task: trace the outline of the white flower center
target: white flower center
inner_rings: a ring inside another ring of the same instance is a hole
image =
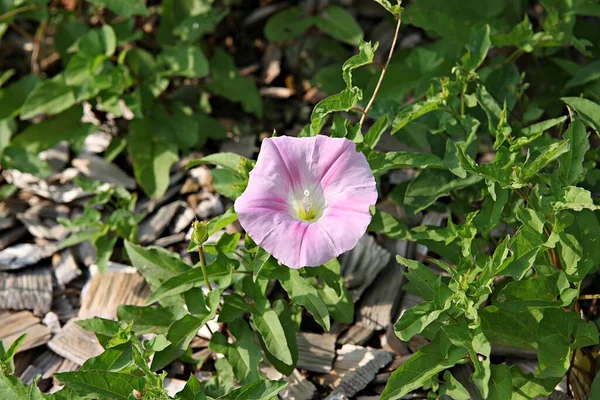
[[[302,193],[290,193],[290,197],[291,211],[294,216],[300,220],[311,222],[314,222],[319,219],[322,215],[326,206],[325,198],[320,188],[315,188],[311,190],[305,188]]]

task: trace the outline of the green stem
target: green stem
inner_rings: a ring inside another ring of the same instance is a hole
[[[203,248],[202,246],[198,246],[198,250],[200,261],[202,271],[205,283],[210,293],[211,290],[212,292],[212,287],[208,278],[208,276],[206,268],[206,263]]]
[[[362,129],[363,124],[368,112],[372,105],[378,93],[391,60],[398,37],[400,27],[402,21],[401,14],[399,14],[397,19],[397,23],[395,32],[391,47],[385,64],[382,69],[379,79],[370,100],[362,113],[359,123],[359,125]]]
[[[0,22],[7,19],[24,12],[36,9],[38,7],[35,5],[27,5],[12,10],[4,14],[0,15]]]

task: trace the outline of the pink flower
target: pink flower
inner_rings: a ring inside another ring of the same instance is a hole
[[[375,180],[364,155],[356,151],[354,143],[346,138],[334,138],[319,136],[307,138],[281,137],[265,139],[255,167],[251,172],[247,189],[235,202],[235,208],[242,226],[254,241],[286,266],[296,269],[306,266],[318,266],[353,248],[364,234],[371,219],[369,208],[378,199]]]

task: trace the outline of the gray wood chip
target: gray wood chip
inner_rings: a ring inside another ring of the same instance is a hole
[[[236,136],[231,140],[223,142],[220,147],[220,152],[228,152],[237,154],[247,158],[252,158],[255,151],[256,135],[245,135],[241,136]]]
[[[48,201],[46,204],[42,204],[30,207],[26,212],[17,214],[17,218],[24,224],[31,235],[37,238],[58,241],[64,240],[69,233],[67,229],[57,222],[57,217],[68,217],[68,209],[64,206],[50,205]]]
[[[199,219],[203,220],[218,215],[222,214],[224,211],[224,207],[221,200],[219,196],[208,192],[205,192],[200,195],[200,201],[198,205],[195,210],[195,212]]]
[[[67,249],[59,254],[55,254],[52,259],[53,271],[57,281],[58,286],[62,288],[73,280],[81,275],[82,273],[76,262],[71,249]]]
[[[0,271],[17,270],[27,266],[35,264],[39,261],[52,255],[56,247],[55,245],[45,246],[27,243],[20,243],[0,251]]]
[[[26,369],[20,377],[24,384],[31,384],[37,375],[41,375],[41,379],[46,379],[51,378],[54,372],[57,372],[64,360],[64,359],[55,353],[49,350],[47,350],[39,355]]]
[[[83,153],[90,153],[95,154],[104,152],[108,147],[113,137],[108,133],[100,131],[96,131],[87,136],[84,141],[82,149]]]
[[[46,180],[41,180],[33,175],[15,170],[6,170],[3,174],[7,181],[8,182],[20,188],[36,195],[53,201],[57,203],[69,203],[74,200],[88,195],[83,189],[71,184],[62,183],[60,184],[49,184]]]
[[[72,165],[84,175],[92,179],[111,184],[122,186],[128,189],[135,189],[137,185],[135,180],[117,166],[115,164],[109,163],[101,157],[91,154],[80,154],[79,157],[72,160]]]
[[[375,281],[369,288],[362,297],[357,309],[358,309],[355,325],[340,339],[340,343],[344,343],[363,344],[367,342],[373,332],[386,329],[390,325],[394,324],[396,311],[399,307],[400,301],[402,294],[402,286],[404,282],[403,269],[394,261],[389,264],[379,275]]]
[[[375,279],[379,273],[388,263],[391,257],[390,253],[378,244],[372,236],[365,235],[359,241],[356,247],[352,250],[343,254],[340,258],[341,272],[345,279],[348,288],[354,300],[357,301],[365,290]]]
[[[309,381],[296,369],[295,369],[289,377],[283,377],[288,381],[288,385],[279,395],[280,398],[284,400],[310,400],[315,398],[317,394],[317,389],[313,383]]]
[[[333,370],[325,378],[325,382],[335,388],[327,399],[347,399],[351,398],[366,387],[375,377],[378,371],[392,361],[393,355],[387,351],[346,344],[338,351]]]
[[[0,312],[0,321],[3,321],[0,325],[0,340],[7,342],[11,345],[21,334],[27,334],[27,336],[22,344],[16,352],[19,353],[42,345],[48,343],[51,337],[51,333],[50,329],[41,323],[39,318],[35,316],[29,311],[21,311],[19,312]]]
[[[103,275],[99,274],[94,274],[81,292],[81,305],[77,317],[67,322],[60,332],[54,336],[48,345],[54,352],[69,360],[80,365],[88,359],[101,353],[102,349],[94,334],[84,330],[75,323],[76,320],[97,317],[112,319],[116,319],[116,311],[119,305],[143,305],[150,294],[150,290],[142,276],[137,273],[131,273],[126,270],[120,271],[114,271],[109,268],[109,272]]]
[[[4,232],[0,235],[0,250],[2,250],[14,243],[27,234],[29,232],[25,226],[20,226],[15,228],[8,230]]]
[[[172,221],[178,211],[182,208],[187,207],[186,203],[182,201],[176,201],[160,207],[156,213],[142,222],[139,227],[139,242],[143,244],[148,244],[153,242],[159,238],[162,233]]]
[[[302,332],[297,335],[298,355],[297,368],[319,373],[326,373],[331,371],[335,354],[336,336],[328,334],[318,334]]]
[[[22,271],[24,272],[10,273],[0,272],[0,309],[19,310],[32,310],[37,315],[41,315],[46,313],[50,310],[52,302],[52,277],[50,268],[37,268],[37,269]]]

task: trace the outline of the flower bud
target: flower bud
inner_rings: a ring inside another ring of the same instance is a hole
[[[208,238],[208,223],[203,221],[204,222],[195,221],[193,224],[192,242],[198,246],[200,246],[205,243]]]

